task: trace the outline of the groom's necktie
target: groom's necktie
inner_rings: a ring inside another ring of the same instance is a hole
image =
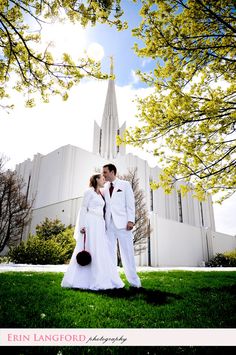
[[[109,190],[110,194],[110,198],[112,195],[112,194],[114,187],[113,183],[111,181]]]

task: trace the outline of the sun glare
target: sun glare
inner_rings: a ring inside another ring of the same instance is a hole
[[[44,27],[42,33],[41,32],[42,38],[42,42],[45,46],[50,45],[50,50],[56,59],[60,59],[63,53],[67,53],[71,55],[72,59],[75,60],[84,55],[84,52],[86,48],[86,30],[82,26],[78,24],[66,23],[54,23]]]
[[[66,53],[70,54],[73,60],[77,60],[79,57],[83,57],[85,55],[85,51],[87,52],[88,56],[95,60],[100,61],[104,56],[104,50],[102,46],[98,43],[94,42],[90,44],[88,42],[86,31],[81,25],[77,24],[72,24],[67,22],[65,23],[58,23],[47,25],[45,25],[42,31],[41,36],[42,39],[41,44],[45,49],[49,44],[49,50],[57,60],[61,59],[62,54]]]
[[[89,45],[87,50],[88,56],[92,58],[93,59],[100,61],[104,56],[104,50],[102,46],[98,43],[97,43],[94,42]]]

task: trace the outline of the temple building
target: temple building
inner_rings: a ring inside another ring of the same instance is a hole
[[[146,161],[130,153],[126,154],[124,146],[117,147],[116,136],[123,133],[125,129],[125,122],[120,128],[119,123],[114,79],[108,80],[108,86],[101,126],[95,121],[94,126],[93,153],[79,147],[70,145],[63,146],[45,155],[37,153],[32,160],[28,159],[16,166],[17,173],[22,176],[26,183],[26,190],[28,198],[34,200],[30,223],[25,230],[23,239],[27,239],[29,232],[34,233],[36,225],[40,223],[47,217],[53,219],[58,218],[66,225],[75,225],[76,220],[84,192],[88,187],[89,176],[102,170],[102,166],[108,163],[115,163],[120,175],[127,174],[129,169],[137,168],[140,187],[144,192],[150,220],[151,230],[150,238],[147,239],[147,247],[143,252],[136,256],[136,264],[142,266],[199,266],[217,253],[236,248],[236,241],[235,237],[216,232],[215,228],[213,208],[210,195],[206,201],[202,202],[193,197],[191,191],[184,197],[178,190],[178,182],[175,190],[170,194],[165,194],[162,188],[154,191],[150,189],[150,181],[158,179],[161,170],[158,166],[151,168]],[[111,74],[113,74],[113,63],[111,63]]]

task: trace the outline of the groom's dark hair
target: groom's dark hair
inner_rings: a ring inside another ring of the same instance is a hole
[[[102,167],[105,168],[109,168],[107,169],[111,172],[112,171],[114,171],[114,175],[116,175],[117,171],[117,169],[115,165],[110,163],[111,164],[107,164]]]

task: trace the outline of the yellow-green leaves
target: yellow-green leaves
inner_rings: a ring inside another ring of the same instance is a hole
[[[187,193],[190,183],[194,184],[194,195],[201,200],[206,197],[206,192],[215,193],[220,191],[227,197],[236,190],[236,86],[235,82],[236,64],[236,31],[235,0],[216,0],[202,1],[189,0],[181,2],[177,0],[143,0],[143,6],[141,12],[142,20],[139,27],[133,30],[133,35],[142,40],[144,44],[134,46],[135,52],[141,57],[148,57],[156,61],[153,73],[139,73],[143,81],[154,87],[155,93],[143,99],[138,99],[138,105],[140,124],[134,130],[129,129],[119,140],[135,146],[144,147],[151,143],[158,162],[165,166],[156,186],[161,187],[167,192],[171,190],[176,180],[185,180],[188,184],[180,185],[180,189],[183,194]]]

